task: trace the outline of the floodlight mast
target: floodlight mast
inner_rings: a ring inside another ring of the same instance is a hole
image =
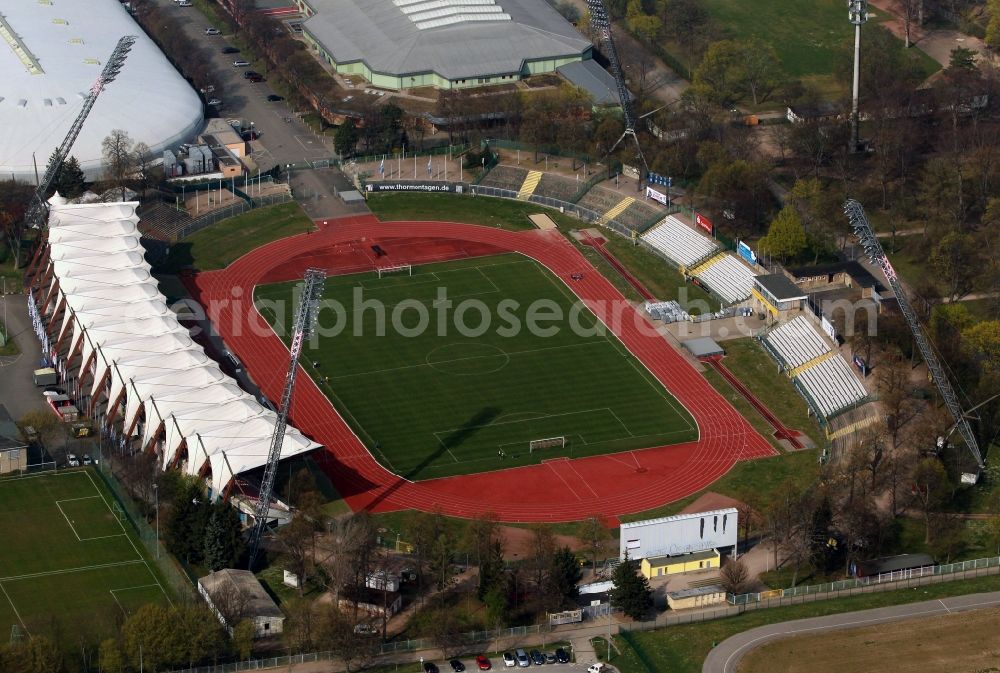
[[[305,272],[303,289],[299,300],[294,318],[288,368],[274,432],[254,514],[254,522],[249,541],[249,559],[248,568],[252,570],[259,550],[260,541],[267,522],[273,488],[281,453],[298,365],[298,360],[305,342],[311,336],[317,318],[319,302],[321,298],[327,272],[316,268],[310,268]]]
[[[627,136],[631,137],[636,144],[637,157],[641,160],[643,172],[640,176],[640,185],[643,178],[649,171],[636,132],[636,119],[620,62],[612,35],[611,22],[602,0],[586,0],[587,7],[590,15],[590,27],[596,31],[600,42],[604,44],[616,83],[625,126],[624,132],[607,152],[605,156],[610,155],[622,142]]]
[[[916,343],[928,367],[930,374],[955,422],[955,426],[965,441],[979,468],[985,467],[976,439],[946,373],[908,300],[900,282],[883,249],[869,223],[863,208],[858,201],[851,199],[844,203],[844,210],[857,237],[872,263],[880,267],[896,296],[897,301],[913,335]]]
[[[114,81],[120,72],[137,38],[127,34],[120,39],[95,83],[91,86],[90,91],[84,100],[82,108],[49,164],[37,187],[25,217],[25,222],[28,227],[37,228],[43,227],[47,219],[48,208],[44,198],[62,164],[68,156],[78,136],[98,97],[107,85]]]
[[[860,50],[861,26],[867,22],[867,0],[848,0],[849,21],[855,28],[855,39],[852,96],[850,152],[857,152],[860,144],[859,129],[859,93],[860,71]]]

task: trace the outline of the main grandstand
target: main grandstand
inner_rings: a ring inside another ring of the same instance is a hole
[[[114,129],[126,129],[133,141],[145,143],[153,156],[196,135],[203,121],[203,105],[194,91],[116,0],[94,0],[86,2],[6,2],[0,13],[0,34],[7,46],[0,46],[0,70],[4,77],[0,89],[0,176],[33,182],[44,169],[50,153],[60,144],[81,108],[84,99],[119,38],[128,34],[137,36],[127,64],[114,83],[99,98],[72,151],[89,179],[98,179],[103,171],[101,141]]]
[[[207,480],[213,497],[231,493],[239,474],[264,466],[278,416],[236,385],[189,335],[169,310],[145,259],[137,230],[136,203],[69,205],[62,198],[52,197],[47,241],[28,270],[34,272],[30,305],[44,356],[57,368],[84,413],[96,419],[115,445],[124,450],[155,451],[162,469],[176,467]],[[282,448],[283,458],[314,450],[319,445],[289,427]]]
[[[309,18],[303,24],[305,38],[324,60],[340,73],[360,75],[376,86],[394,90],[423,86],[450,89],[514,82],[528,75],[553,72],[561,65],[591,59],[592,45],[576,29],[543,0],[297,0],[300,11]]]

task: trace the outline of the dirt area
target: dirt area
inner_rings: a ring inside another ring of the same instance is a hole
[[[969,673],[994,670],[1000,655],[1000,646],[996,634],[996,620],[1000,620],[1000,608],[903,621],[870,627],[839,631],[831,631],[781,640],[753,650],[741,661],[739,673],[841,673],[845,671],[891,671],[913,673]]]
[[[241,200],[228,189],[227,185],[231,184],[231,180],[227,179],[222,183],[222,188],[210,191],[196,192],[192,195],[185,198],[184,205],[188,213],[193,217],[203,214],[216,209],[231,205],[234,201]],[[236,185],[252,197],[273,195],[283,193],[288,193],[288,186],[280,183],[267,183],[252,186],[240,184],[239,178]]]
[[[530,529],[511,526],[502,526],[501,529],[504,536],[504,555],[507,560],[525,559],[531,555],[531,545],[533,533]],[[577,537],[556,534],[554,538],[557,546],[566,546],[575,551],[580,551],[584,549],[585,543]]]
[[[736,499],[714,492],[708,491],[687,506],[679,512],[683,514],[710,511],[732,507],[738,509],[745,506],[742,502]]]

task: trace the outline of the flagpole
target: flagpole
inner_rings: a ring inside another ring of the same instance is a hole
[[[414,180],[418,179],[417,178],[417,156],[414,152]]]

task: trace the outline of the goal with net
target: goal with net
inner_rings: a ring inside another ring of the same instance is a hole
[[[553,448],[564,448],[566,445],[566,439],[563,435],[559,437],[554,437],[532,440],[529,442],[529,452],[532,453],[537,450]]]
[[[398,265],[382,267],[378,267],[376,270],[380,279],[385,275],[392,274],[404,274],[412,277],[412,268],[410,264],[401,264],[403,265]]]

